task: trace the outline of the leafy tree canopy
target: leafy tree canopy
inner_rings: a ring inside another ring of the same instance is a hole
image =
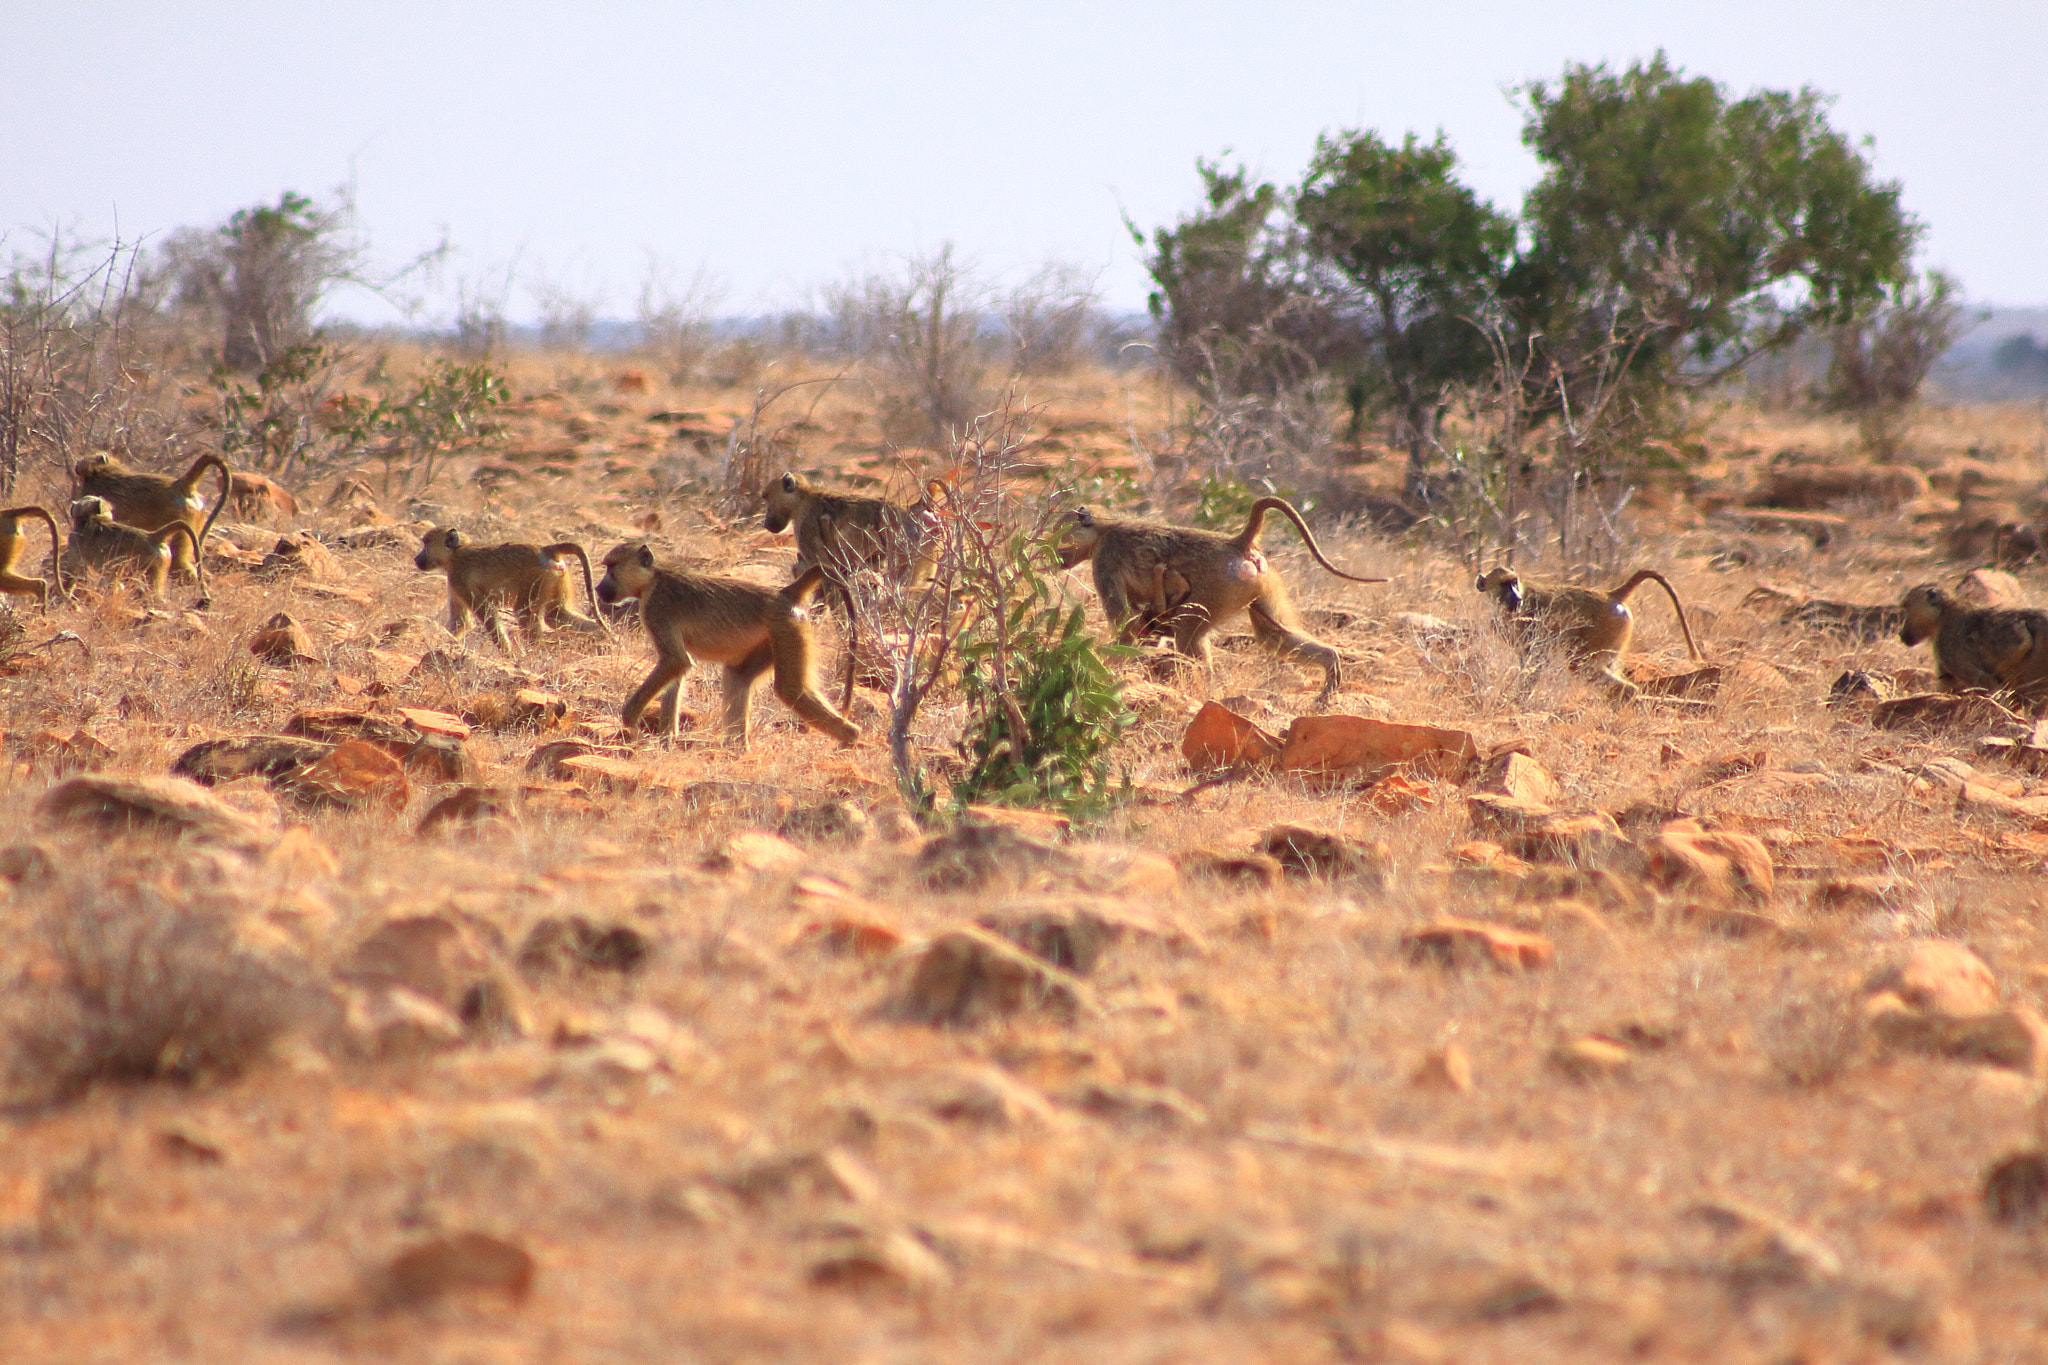
[[[1863,153],[1827,123],[1828,100],[1814,91],[1760,91],[1738,99],[1709,78],[1684,76],[1662,54],[1618,74],[1603,66],[1570,65],[1559,80],[1525,86],[1528,112],[1523,138],[1545,169],[1525,203],[1521,221],[1529,240],[1508,281],[1510,304],[1527,330],[1543,333],[1562,364],[1616,327],[1640,328],[1646,362],[1680,358],[1731,366],[1818,327],[1844,324],[1905,280],[1921,226],[1901,208],[1898,183],[1878,180]]]
[[[1730,369],[1816,329],[1837,329],[1865,316],[1907,283],[1921,225],[1902,209],[1898,183],[1878,179],[1864,151],[1828,124],[1828,99],[1809,89],[1733,95],[1712,79],[1684,75],[1662,54],[1621,71],[1573,63],[1557,80],[1526,85],[1524,140],[1543,168],[1517,219],[1491,208],[1458,179],[1456,157],[1443,136],[1392,143],[1367,130],[1323,136],[1298,188],[1287,192],[1211,162],[1199,163],[1205,201],[1195,214],[1154,233],[1148,244],[1162,351],[1179,374],[1215,399],[1223,358],[1241,393],[1335,368],[1390,406],[1418,459],[1450,387],[1484,374],[1499,354],[1528,360],[1525,380],[1536,416],[1624,380],[1646,394]]]
[[[1309,253],[1323,271],[1323,286],[1362,335],[1369,356],[1366,375],[1393,403],[1411,443],[1428,438],[1445,385],[1483,374],[1493,358],[1484,338],[1468,319],[1488,306],[1514,256],[1516,225],[1455,178],[1456,157],[1444,135],[1424,144],[1412,133],[1397,147],[1366,130],[1321,137],[1292,205]]]

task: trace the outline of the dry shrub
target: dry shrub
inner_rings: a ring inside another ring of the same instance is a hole
[[[223,909],[185,904],[154,888],[75,888],[51,909],[42,932],[59,973],[44,999],[34,1002],[14,1031],[16,1080],[56,1095],[72,1095],[98,1080],[192,1080],[202,1076],[235,1075],[259,1059],[278,1037],[307,1014],[313,998],[305,985],[286,969],[242,949]]]
[[[1778,1075],[1789,1085],[1804,1088],[1820,1088],[1832,1084],[1847,1071],[1859,1051],[1862,1033],[1856,1012],[1848,1001],[1812,995],[1787,998],[1763,1018],[1758,1029],[1761,1049]]]

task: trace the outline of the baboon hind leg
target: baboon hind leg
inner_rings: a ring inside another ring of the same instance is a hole
[[[1255,637],[1261,645],[1283,658],[1313,664],[1324,670],[1325,682],[1313,705],[1317,708],[1326,707],[1342,685],[1342,659],[1334,648],[1301,632],[1284,619],[1286,612],[1283,604],[1278,611],[1264,598],[1250,604],[1249,614]]]
[[[196,563],[190,544],[183,536],[173,536],[169,542],[171,549],[169,572],[181,581],[196,579],[198,575]],[[196,526],[191,528],[196,533],[198,529]]]
[[[851,746],[859,740],[860,730],[818,696],[812,685],[806,642],[800,632],[780,633],[771,643],[775,670],[774,685],[778,698],[809,726],[833,738],[843,746]]]
[[[841,585],[840,594],[845,609],[846,650],[842,694],[840,705],[841,712],[850,708],[855,688],[858,659],[858,624],[850,589]]]
[[[1631,680],[1621,671],[1621,655],[1611,651],[1601,651],[1588,656],[1586,663],[1592,678],[1601,683],[1619,700],[1630,702],[1638,700],[1642,695],[1642,688]]]

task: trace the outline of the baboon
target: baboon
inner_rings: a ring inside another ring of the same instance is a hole
[[[38,518],[48,527],[51,538],[50,561],[59,583],[60,593],[65,589],[59,564],[63,546],[62,538],[52,515],[40,506],[30,505],[0,510],[0,594],[34,596],[47,611],[49,590],[47,580],[18,573],[17,567],[28,543],[19,523],[27,518]]]
[[[450,631],[459,636],[467,630],[473,616],[481,619],[501,647],[509,652],[512,644],[501,612],[508,609],[522,613],[528,638],[536,641],[548,626],[567,624],[577,629],[610,632],[601,619],[591,566],[584,548],[570,541],[541,546],[515,542],[475,547],[465,542],[457,528],[437,527],[426,533],[414,563],[419,571],[445,570],[448,582]],[[562,556],[573,556],[581,565],[594,616],[585,617],[571,608],[568,567]]]
[[[729,740],[742,750],[749,743],[751,694],[762,675],[772,667],[775,693],[807,724],[850,748],[861,732],[817,695],[812,674],[812,642],[803,605],[824,579],[823,568],[813,563],[799,578],[779,591],[739,579],[659,568],[646,542],[625,542],[608,551],[596,596],[606,604],[640,598],[640,614],[658,656],[653,670],[625,701],[621,722],[632,731],[656,696],[662,698],[656,733],[673,740],[677,732],[681,682],[696,660],[723,664],[724,723]]]
[[[1548,637],[1562,641],[1573,665],[1591,665],[1593,674],[1627,699],[1635,699],[1642,690],[1620,673],[1620,665],[1632,642],[1634,621],[1626,600],[1643,581],[1655,581],[1670,597],[1692,660],[1703,660],[1692,635],[1682,604],[1670,582],[1657,570],[1640,570],[1612,592],[1566,584],[1540,584],[1524,580],[1514,570],[1499,566],[1477,579],[1477,590],[1493,598],[1523,645]]]
[[[1972,608],[1964,606],[1935,584],[1921,584],[1906,592],[1902,602],[1904,618],[1899,637],[1908,647],[1929,641],[1940,687],[1949,692],[2013,693],[2037,712],[2048,705],[2048,612],[2027,608]]]
[[[907,506],[881,497],[831,493],[817,488],[801,475],[787,471],[764,489],[764,528],[773,534],[793,525],[798,552],[794,573],[799,578],[812,564],[824,568],[827,581],[837,590],[846,615],[848,639],[840,707],[850,706],[855,683],[857,622],[850,581],[853,570],[880,570],[908,587],[928,582],[935,570],[934,516],[943,485],[936,480],[927,481],[921,501]],[[828,550],[821,522],[828,518],[837,537]]]
[[[254,517],[277,514],[290,517],[297,516],[299,509],[295,496],[281,484],[263,475],[237,470],[230,476],[230,498],[240,517]]]
[[[161,598],[174,556],[170,542],[181,537],[193,554],[200,595],[196,608],[203,609],[210,604],[202,566],[197,566],[197,538],[189,525],[179,519],[149,532],[117,521],[107,500],[95,496],[78,499],[70,504],[71,531],[59,562],[60,581],[81,579],[88,570],[96,568],[115,573],[126,571],[142,575],[151,600]]]
[[[1383,583],[1389,580],[1344,574],[1327,560],[1300,514],[1284,499],[1269,497],[1254,502],[1242,532],[1232,535],[1141,520],[1101,518],[1085,507],[1075,509],[1061,549],[1061,564],[1068,569],[1092,559],[1094,582],[1106,615],[1125,643],[1155,628],[1170,626],[1177,650],[1206,666],[1211,658],[1208,634],[1239,611],[1248,611],[1256,640],[1282,657],[1314,664],[1324,669],[1325,684],[1314,704],[1327,705],[1342,683],[1342,660],[1335,649],[1303,633],[1282,579],[1257,545],[1267,511],[1281,511],[1295,526],[1316,563],[1338,578],[1359,583]]]
[[[174,477],[134,470],[109,452],[99,452],[79,460],[74,467],[80,497],[99,497],[110,503],[114,522],[152,533],[173,522],[182,522],[195,532],[189,546],[174,544],[172,570],[182,578],[197,576],[196,564],[205,540],[231,495],[234,475],[224,461],[211,454],[199,456],[182,476]],[[221,493],[211,512],[201,519],[205,504],[197,488],[206,469],[217,469],[221,477]]]

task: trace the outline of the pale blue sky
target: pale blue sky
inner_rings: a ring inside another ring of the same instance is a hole
[[[2015,305],[2048,302],[2048,3],[1693,2],[1305,3],[950,4],[364,3],[341,5],[0,0],[0,227],[67,221],[130,235],[214,220],[287,187],[320,193],[354,174],[363,222],[389,259],[451,234],[469,271],[512,260],[608,296],[607,313],[627,315],[650,248],[687,273],[701,264],[725,280],[728,312],[799,303],[813,285],[948,239],[998,274],[1056,257],[1098,268],[1110,303],[1137,307],[1146,281],[1118,214],[1151,227],[1193,203],[1195,157],[1231,150],[1277,180],[1296,176],[1319,130],[1353,126],[1449,133],[1479,190],[1510,206],[1534,176],[1506,90],[1573,60],[1627,62],[1664,46],[1679,65],[1739,87],[1812,85],[1837,96],[1836,126],[1874,141],[1876,162],[1930,227],[1927,260],[1958,272],[1974,299]]]

